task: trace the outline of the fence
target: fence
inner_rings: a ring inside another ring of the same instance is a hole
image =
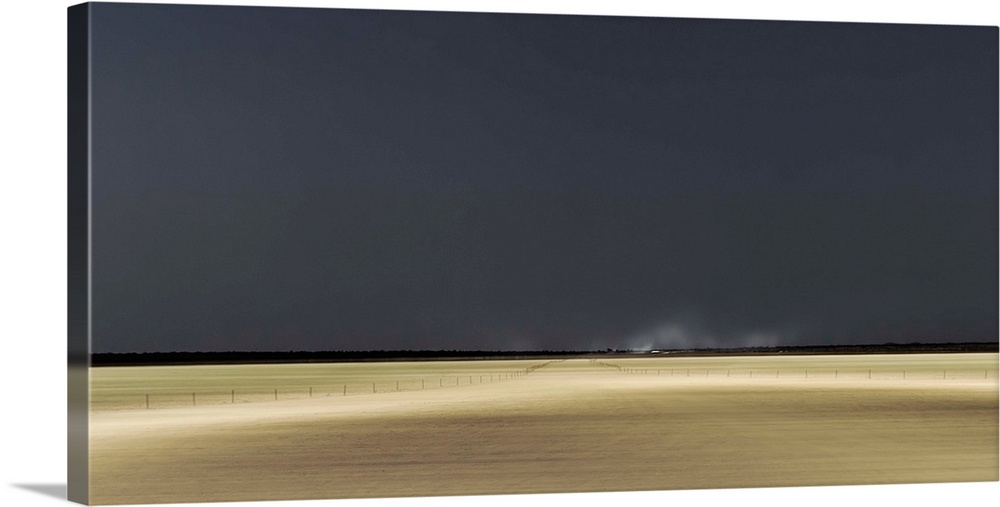
[[[841,379],[845,380],[856,379],[882,380],[897,379],[901,380],[936,379],[967,380],[997,378],[997,372],[988,369],[978,370],[963,369],[957,370],[918,368],[914,369],[870,368],[839,369],[835,368],[789,369],[734,368],[730,369],[708,368],[643,368],[625,367],[615,363],[596,360],[591,360],[592,364],[611,368],[625,374],[688,377],[718,377],[758,379],[770,378],[775,379]]]
[[[452,388],[516,380],[558,361],[549,361],[511,371],[442,375],[419,378],[389,379],[370,381],[354,381],[335,384],[270,388],[202,389],[185,392],[154,390],[140,394],[115,394],[96,397],[92,396],[91,409],[96,411],[109,410],[150,409],[236,404],[324,397],[341,397]],[[590,364],[607,368],[628,375],[685,378],[703,378],[817,380],[966,380],[997,378],[997,371],[988,369],[979,370],[961,369],[954,370],[922,368],[906,369],[878,368],[812,368],[808,369],[782,368],[637,368],[600,360],[592,359]]]
[[[170,408],[250,403],[323,397],[340,397],[450,388],[510,381],[524,377],[556,361],[549,361],[515,370],[499,372],[481,372],[420,378],[390,379],[371,381],[358,381],[324,385],[300,386],[289,386],[282,388],[201,389],[185,392],[154,390],[140,394],[110,394],[97,397],[91,396],[91,411]]]

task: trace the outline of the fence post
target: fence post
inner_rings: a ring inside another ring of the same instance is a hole
[[[196,397],[195,393],[192,393],[192,405],[195,406],[196,406]]]
[[[346,396],[347,388],[347,387],[345,384],[343,387],[343,396]]]
[[[278,391],[276,388],[274,391],[275,400],[278,400]]]
[[[309,396],[311,399],[313,392],[312,394],[313,389],[310,385],[309,390]]]
[[[232,390],[231,393],[231,404],[235,404],[235,390]]]
[[[376,393],[376,389],[374,381],[372,384],[373,388],[373,393]]]
[[[145,394],[145,405],[146,409],[149,409],[149,395],[147,394]]]

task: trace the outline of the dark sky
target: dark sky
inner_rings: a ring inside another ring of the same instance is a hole
[[[573,349],[998,340],[998,28],[974,27],[302,9],[95,4],[93,10],[93,351],[468,349]]]

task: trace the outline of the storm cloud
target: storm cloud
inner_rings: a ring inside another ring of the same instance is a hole
[[[439,349],[558,350],[997,340],[997,28],[374,11],[95,4],[93,9],[93,351]]]

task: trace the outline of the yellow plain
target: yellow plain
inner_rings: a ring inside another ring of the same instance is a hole
[[[996,353],[827,356],[749,356],[673,357],[669,355],[559,360],[524,375],[525,369],[548,361],[458,361],[106,368],[91,368],[93,401],[90,422],[91,503],[98,504],[156,503],[684,489],[824,485],[998,481],[998,357]],[[146,393],[159,403],[145,409]],[[248,393],[235,403],[233,391]],[[358,387],[344,395],[344,385]]]

